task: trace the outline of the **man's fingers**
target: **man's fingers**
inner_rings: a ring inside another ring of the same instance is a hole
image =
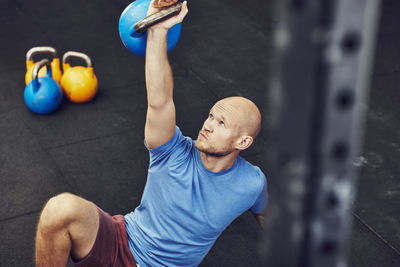
[[[179,14],[177,15],[180,21],[182,22],[185,16],[187,15],[188,11],[187,5],[187,1],[184,1],[182,4],[181,10]]]
[[[160,8],[168,6],[175,4],[178,0],[155,0],[153,3],[153,7],[158,8]]]
[[[148,16],[150,15],[158,12],[161,11],[162,8],[170,6],[178,2],[178,0],[152,0],[150,4],[149,9],[147,15]]]
[[[148,14],[146,18],[136,24],[135,28],[140,31],[143,30],[143,31],[150,27],[154,29],[157,28],[161,28],[168,29],[172,27],[178,23],[182,22],[188,12],[187,3],[185,0],[182,4],[176,6],[176,8],[172,7],[170,8],[169,12],[163,12],[167,9],[160,11],[157,15],[157,10],[161,10],[153,7],[149,8]],[[180,10],[178,14],[171,17],[168,17],[179,10],[180,7]],[[149,16],[154,14],[154,16]],[[176,1],[172,0],[170,1]]]
[[[180,12],[169,20],[173,21],[173,25],[178,24],[176,23],[181,23],[187,14],[188,13],[187,2],[188,1],[184,1],[182,4]]]

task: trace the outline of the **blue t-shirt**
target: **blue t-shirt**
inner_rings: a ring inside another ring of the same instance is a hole
[[[174,266],[198,266],[224,229],[236,218],[244,212],[249,209],[254,213],[259,213],[264,209],[267,203],[267,189],[266,178],[259,168],[252,165],[239,156],[231,168],[217,173],[208,170],[202,163],[199,150],[195,146],[193,140],[183,135],[177,126],[174,137],[166,143],[150,151],[150,161],[147,180],[140,205],[132,212],[125,216],[126,225],[130,249],[135,259],[141,267]]]

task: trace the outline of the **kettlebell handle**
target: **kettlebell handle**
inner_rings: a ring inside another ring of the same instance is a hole
[[[48,74],[51,78],[51,65],[49,59],[42,59],[42,60],[35,64],[35,65],[32,72],[32,80],[36,80],[40,69],[44,66],[47,66],[47,76]]]
[[[69,59],[73,57],[76,58],[84,60],[86,63],[87,67],[92,67],[92,63],[90,57],[83,53],[79,52],[72,51],[68,51],[63,55],[63,59],[62,60],[63,64],[64,64],[68,63]]]
[[[55,48],[48,46],[41,46],[39,47],[34,47],[29,50],[28,51],[26,54],[26,61],[31,61],[35,55],[45,53],[51,54],[54,58],[57,57],[57,52]]]

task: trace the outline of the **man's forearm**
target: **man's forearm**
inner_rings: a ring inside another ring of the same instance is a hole
[[[150,29],[148,32],[146,55],[146,62],[145,67],[146,81],[148,104],[154,107],[161,106],[172,98],[173,86],[173,80],[172,71],[168,60],[167,51],[167,35],[168,31],[163,29]]]

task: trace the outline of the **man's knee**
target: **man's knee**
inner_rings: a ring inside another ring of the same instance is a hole
[[[39,222],[39,227],[49,230],[56,230],[60,228],[66,227],[79,216],[79,210],[83,200],[77,196],[70,193],[62,193],[49,199],[45,205],[42,211]]]

